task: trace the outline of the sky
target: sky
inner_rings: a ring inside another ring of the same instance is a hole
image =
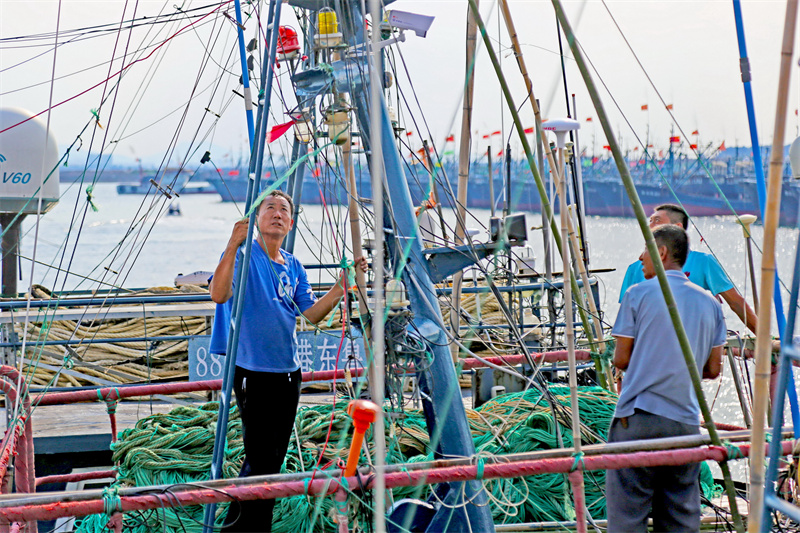
[[[176,163],[186,158],[189,145],[197,149],[187,157],[195,161],[209,148],[218,167],[247,157],[247,128],[238,79],[241,72],[235,42],[235,26],[223,13],[233,14],[233,3],[157,1],[109,2],[75,0],[1,0],[0,5],[0,106],[26,108],[50,125],[62,150],[72,145],[70,157],[78,159],[89,151],[112,153],[117,160]],[[646,142],[665,148],[671,135],[712,150],[720,144],[750,146],[732,4],[727,1],[606,1],[564,1],[565,9],[589,61],[617,138],[628,151]],[[413,145],[428,137],[441,146],[448,134],[459,136],[465,65],[465,24],[468,5],[465,0],[399,0],[390,7],[436,17],[425,39],[409,33],[393,55],[403,96],[416,109],[418,102],[427,127],[410,122],[410,114],[401,108],[399,115],[412,135],[406,138]],[[606,142],[565,39],[565,67],[568,89],[564,91],[555,18],[551,2],[542,0],[509,1],[531,80],[546,118],[566,117],[565,94],[576,94],[574,116],[581,122],[580,143],[589,153],[602,154]],[[785,2],[753,0],[742,3],[761,145],[772,142]],[[505,139],[513,139],[510,116],[483,44],[477,57],[473,134],[474,150],[490,142],[497,151]],[[525,101],[526,91],[509,45],[508,33],[498,18],[498,4],[484,0],[480,7],[526,128],[533,125],[533,113]],[[788,144],[797,134],[798,66],[793,62],[786,136]],[[105,31],[125,20],[175,12],[183,13],[163,24],[141,25],[133,31]],[[286,64],[282,65],[275,89],[290,93]],[[248,42],[259,31],[254,19],[244,25]],[[276,103],[270,125],[288,121]],[[285,9],[281,24],[298,25],[290,9]],[[124,73],[118,90],[112,90],[121,69]],[[92,27],[91,33],[79,34],[73,30]],[[484,135],[499,130],[503,133],[484,140]],[[54,49],[56,30],[62,44]],[[279,143],[271,146],[278,151],[287,149]],[[673,117],[664,107],[671,104]]]

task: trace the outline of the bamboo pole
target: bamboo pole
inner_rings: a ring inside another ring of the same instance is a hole
[[[423,140],[423,164],[430,176],[430,186],[440,224],[440,226],[445,245],[449,242],[447,227],[444,219],[443,212],[435,177],[435,165],[430,155],[428,140]]]
[[[474,17],[479,29],[489,57],[497,76],[516,130],[518,134],[541,199],[542,210],[549,222],[553,239],[560,254],[562,242],[553,214],[551,205],[537,166],[534,161],[533,155],[515,104],[509,88],[494,50],[493,44],[486,31],[485,25],[478,11],[476,0],[468,0]],[[579,306],[578,310],[589,345],[594,345],[594,336],[583,306]],[[579,293],[579,287],[574,277],[570,279],[572,292]],[[523,344],[523,350],[527,350]]]
[[[756,342],[753,423],[753,448],[750,461],[750,491],[751,502],[748,526],[749,533],[757,533],[761,530],[764,502],[765,480],[764,476],[765,464],[764,456],[766,413],[769,400],[769,387],[771,364],[771,302],[767,296],[773,293],[776,274],[775,255],[776,231],[779,221],[784,153],[785,120],[787,111],[795,29],[798,4],[797,0],[789,0],[786,7],[781,54],[780,71],[772,150],[769,168],[766,208],[764,215],[764,234],[760,290],[762,297],[759,303],[757,315],[759,317],[756,334]]]
[[[467,17],[466,40],[466,60],[465,89],[462,110],[462,120],[460,140],[456,214],[456,223],[454,240],[456,246],[464,244],[466,233],[465,221],[471,147],[471,127],[472,105],[474,90],[474,71],[477,34],[477,26],[471,10],[468,10]],[[463,270],[458,270],[453,276],[452,299],[453,310],[450,314],[450,321],[451,333],[455,339],[460,339],[460,330],[461,292],[463,280]],[[451,343],[451,355],[455,364],[458,359],[458,343]]]
[[[571,216],[567,216],[568,240],[578,267],[578,273],[583,283],[583,295],[593,318],[591,322],[595,338],[597,339],[599,352],[605,352],[604,336],[600,322],[600,316],[589,283],[584,259],[577,238]],[[523,54],[507,1],[500,0],[499,4],[511,41],[520,72],[524,80],[534,115],[537,134],[544,138],[540,108],[534,94],[532,81],[528,73]],[[549,143],[544,142],[544,150],[554,178],[556,189],[560,188],[565,175],[564,166],[556,164],[555,158]],[[608,381],[607,388],[612,391],[613,379],[606,378]],[[604,378],[600,368],[597,368],[598,374],[602,382]]]
[[[713,443],[717,446],[721,446],[721,442],[704,395],[700,375],[669,284],[648,220],[631,177],[630,172],[610,124],[603,105],[571,26],[565,14],[560,0],[551,0],[558,18],[587,88],[613,155],[646,243],[646,248],[652,259],[669,314],[681,348],[705,424]],[[735,527],[738,533],[743,533],[744,529],[736,500],[736,493],[727,463],[722,461],[719,465],[724,477],[724,483]]]
[[[363,256],[363,250],[361,238],[361,228],[359,215],[357,190],[352,159],[351,143],[349,137],[341,148],[343,165],[346,178],[348,198],[348,213],[351,236],[353,255],[355,259]],[[363,329],[363,344],[366,361],[372,361],[372,357],[368,357],[371,351],[369,341],[371,337],[370,312],[367,301],[367,291],[365,273],[359,268],[355,268],[356,293],[360,318]]]

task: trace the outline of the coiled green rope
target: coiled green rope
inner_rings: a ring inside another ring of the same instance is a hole
[[[190,483],[208,479],[217,411],[217,403],[208,403],[199,408],[179,407],[169,413],[152,415],[139,421],[136,426],[120,433],[118,442],[112,445],[113,459],[119,466],[115,487]],[[477,449],[476,464],[483,465],[497,455],[559,448],[557,431],[564,446],[572,446],[571,426],[553,420],[551,409],[535,389],[524,393],[506,394],[466,413]],[[489,493],[493,517],[497,523],[563,521],[575,516],[564,474],[547,474],[522,478],[484,480],[484,486]],[[292,437],[282,472],[302,472],[317,463],[332,420],[331,441],[325,449],[322,465],[346,457],[352,428],[344,402],[338,402],[333,414],[330,405],[305,406],[300,409],[296,419],[297,438]],[[387,464],[422,462],[433,458],[423,412],[408,409],[393,416],[387,427]],[[273,530],[277,532],[335,531],[334,499],[300,495],[276,501]],[[124,530],[128,533],[149,533],[153,531],[200,533],[203,508],[193,506],[124,514]],[[597,386],[579,389],[578,404],[581,418],[588,430],[597,435],[606,435],[616,404],[617,396]],[[237,408],[232,406],[223,467],[223,477],[237,477],[243,457],[241,426]],[[584,472],[586,503],[592,516],[597,520],[605,517],[604,472]],[[75,531],[82,533],[103,533],[109,516],[95,515],[80,520]],[[407,497],[427,497],[429,488],[402,487],[392,490],[395,500]],[[715,486],[709,468],[703,463],[701,471],[701,486],[706,496],[712,496],[719,488]],[[550,386],[550,392],[563,409],[570,409],[569,387]],[[356,492],[350,499],[368,508],[371,500]],[[221,525],[229,504],[218,505],[216,524]],[[585,444],[597,441],[587,430]],[[357,506],[350,505],[351,521]],[[370,429],[366,442],[373,441]]]

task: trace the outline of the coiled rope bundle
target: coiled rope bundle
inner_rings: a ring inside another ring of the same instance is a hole
[[[111,447],[120,472],[115,486],[177,484],[206,480],[209,472],[218,404],[212,402],[197,408],[179,407],[166,414],[156,414],[139,421],[135,427],[121,432],[119,441]],[[528,392],[503,395],[467,413],[478,456],[488,462],[503,454],[549,449],[572,445],[569,423],[553,420],[551,407],[536,389]],[[562,521],[575,519],[575,512],[564,474],[547,474],[523,478],[484,480],[497,523]],[[288,473],[312,470],[318,464],[335,466],[337,460],[346,456],[352,430],[349,416],[345,412],[345,401],[339,401],[334,411],[329,405],[305,406],[299,410],[296,420],[297,435],[292,438],[283,471]],[[433,456],[422,411],[406,410],[387,425],[387,463],[392,464],[433,460]],[[334,499],[296,496],[279,500],[276,505],[274,527],[275,532],[336,531],[331,513]],[[172,533],[201,531],[202,508],[196,506],[125,514],[125,531],[140,533],[163,530]],[[586,443],[597,441],[596,435],[606,435],[615,408],[616,396],[600,387],[580,388],[579,411],[586,430]],[[223,472],[225,477],[236,477],[243,457],[240,420],[235,405],[231,413]],[[605,517],[604,472],[586,472],[586,498],[590,513],[597,519]],[[76,531],[83,533],[101,533],[108,521],[108,516],[94,515],[81,520]],[[395,499],[410,497],[427,498],[429,488],[404,487],[393,489]],[[563,409],[569,407],[568,387],[553,386],[548,390]],[[703,491],[707,496],[715,490],[708,467],[703,465]],[[216,523],[221,523],[229,504],[220,504]],[[369,505],[369,500],[362,497],[362,505]],[[326,446],[329,425],[333,426]]]

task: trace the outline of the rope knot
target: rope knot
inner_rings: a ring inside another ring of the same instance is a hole
[[[584,453],[582,452],[576,452],[571,455],[574,459],[573,464],[570,469],[570,473],[575,471],[580,468],[581,470],[585,470]]]
[[[724,442],[723,445],[726,451],[727,455],[726,461],[731,460],[741,459],[745,457],[744,454],[740,448],[736,446],[729,442]]]
[[[476,456],[476,480],[482,480],[484,475],[485,458],[482,456]]]
[[[111,515],[122,511],[121,500],[118,493],[118,486],[110,486],[103,489],[103,502],[104,514],[111,516]]]
[[[93,185],[89,185],[86,189],[86,193],[87,197],[86,200],[93,212],[97,212],[99,211],[98,207],[94,204],[93,199]]]
[[[119,403],[120,396],[120,392],[118,388],[114,387],[113,389],[113,396],[110,390],[107,396],[103,396],[102,389],[97,389],[97,394],[100,401],[104,401],[107,406],[107,413],[111,415],[115,414],[117,407]]]

